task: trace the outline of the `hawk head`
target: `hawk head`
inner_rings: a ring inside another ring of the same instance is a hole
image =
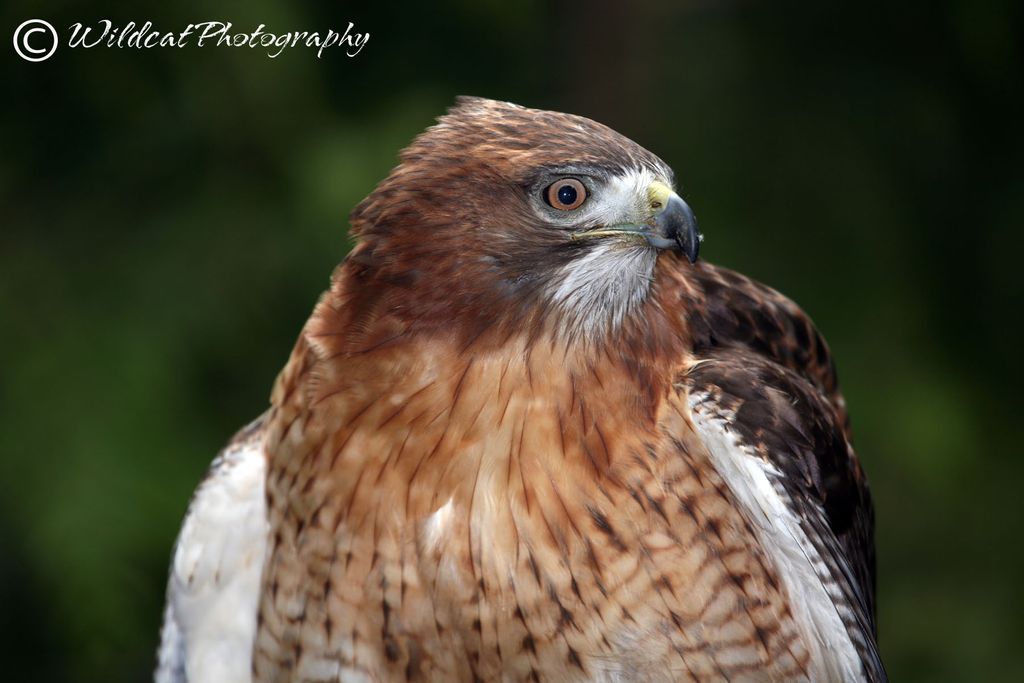
[[[691,265],[696,261],[701,239],[692,211],[673,190],[673,172],[656,156],[605,126],[585,118],[478,98],[460,98],[452,109],[401,153],[401,164],[351,213],[353,232],[360,242],[350,259],[364,286],[376,290],[391,308],[422,324],[453,325],[463,322],[552,325],[573,337],[613,332],[649,295],[659,254],[684,255]]]

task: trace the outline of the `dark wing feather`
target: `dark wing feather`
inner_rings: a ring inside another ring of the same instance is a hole
[[[868,484],[850,442],[848,419],[828,347],[807,316],[794,303],[777,292],[730,271],[705,265],[696,270],[701,291],[688,304],[695,354],[699,362],[685,378],[690,391],[710,396],[708,410],[729,412],[735,433],[784,474],[779,483],[791,508],[825,560],[847,612],[842,615],[860,653],[870,680],[886,679],[876,650],[874,516]]]
[[[842,426],[849,438],[849,428],[844,401],[839,391],[836,370],[827,344],[810,319],[794,302],[775,290],[731,270],[703,263],[694,269],[693,280],[699,289],[686,304],[695,356],[700,357],[705,353],[720,348],[733,348],[746,350],[762,356],[798,373],[824,394],[840,416]]]

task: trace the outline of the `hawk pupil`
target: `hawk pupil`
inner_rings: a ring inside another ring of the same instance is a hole
[[[576,189],[570,185],[566,184],[559,188],[557,196],[560,203],[567,206],[575,203],[577,199],[578,194]]]

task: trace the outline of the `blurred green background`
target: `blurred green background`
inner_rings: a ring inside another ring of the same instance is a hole
[[[296,47],[271,60],[260,49],[60,49],[47,63],[23,63],[4,40],[0,165],[0,654],[8,681],[140,681],[152,670],[169,551],[192,488],[228,435],[264,409],[273,379],[332,268],[348,249],[346,214],[395,163],[397,152],[460,94],[475,94],[592,116],[638,141],[672,164],[706,235],[703,256],[761,279],[793,297],[812,314],[834,349],[878,509],[880,648],[894,681],[1024,681],[1024,569],[1020,416],[1024,186],[1023,6],[1018,2],[949,1],[893,5],[742,2],[509,4],[498,0],[460,0],[432,7],[347,3],[332,7],[268,0],[97,11],[79,3],[14,1],[0,9],[4,37],[26,18],[46,18],[62,29],[74,22],[151,20],[164,31],[207,19],[231,20],[239,31],[323,30],[353,21],[371,40],[356,59]]]

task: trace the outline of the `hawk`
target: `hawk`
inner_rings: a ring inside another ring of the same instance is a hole
[[[230,441],[195,494],[174,550],[156,679],[160,682],[468,681],[885,681],[876,645],[872,500],[851,444],[847,414],[827,345],[802,309],[779,293],[734,272],[697,261],[701,238],[693,213],[676,191],[672,169],[653,154],[594,120],[477,98],[462,98],[402,152],[400,163],[350,215],[355,247],[335,271],[273,387],[270,409]]]

